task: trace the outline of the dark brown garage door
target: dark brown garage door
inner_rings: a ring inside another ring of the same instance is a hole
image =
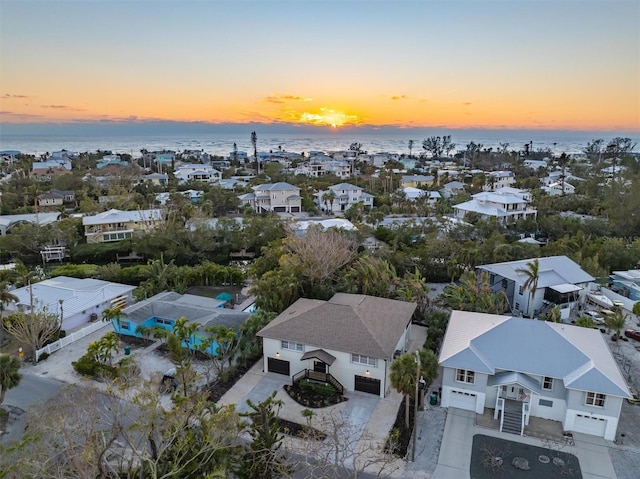
[[[282,360],[274,358],[268,357],[268,371],[289,376],[290,374],[290,365],[289,361]]]
[[[380,395],[380,389],[381,381],[377,379],[370,378],[362,376],[355,375],[355,383],[354,390],[359,391],[378,395]]]

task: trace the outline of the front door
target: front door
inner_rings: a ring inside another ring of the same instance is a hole
[[[325,373],[326,375],[326,365],[324,362],[320,361],[314,361],[314,371],[316,372]]]
[[[507,385],[506,388],[506,399],[515,400],[523,400],[521,399],[524,393],[523,389],[517,385]]]

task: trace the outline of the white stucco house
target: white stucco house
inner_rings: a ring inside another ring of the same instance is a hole
[[[514,173],[511,171],[503,171],[493,171],[486,174],[486,181],[483,187],[483,191],[494,191],[498,189],[507,187],[511,187],[515,184],[516,180]]]
[[[471,200],[458,204],[453,206],[455,212],[455,216],[460,219],[464,219],[469,213],[474,213],[485,219],[494,218],[504,223],[526,218],[531,217],[535,218],[537,214],[537,210],[529,206],[529,201],[522,195],[509,190],[512,188],[503,188],[493,192],[481,192],[473,195]]]
[[[183,164],[174,170],[174,174],[180,183],[185,183],[191,181],[197,181],[209,183],[218,183],[222,177],[222,173],[211,166],[199,164]]]
[[[94,279],[81,279],[63,276],[59,276],[11,291],[17,297],[18,301],[7,304],[7,311],[13,311],[21,309],[29,313],[31,306],[31,295],[33,295],[33,305],[35,311],[45,311],[49,314],[54,314],[62,317],[62,329],[68,332],[90,321],[101,320],[104,309],[108,308],[123,307],[132,302],[132,291],[137,287],[133,286]]]
[[[595,278],[581,269],[579,265],[566,256],[538,257],[538,278],[536,291],[532,294],[524,285],[529,276],[521,270],[528,269],[528,263],[532,263],[536,258],[477,266],[477,271],[489,273],[489,285],[493,291],[503,291],[515,314],[537,317],[555,306],[559,306],[562,319],[568,319],[572,309],[583,303]]]
[[[364,192],[363,188],[347,183],[340,183],[335,185],[329,186],[328,190],[320,191],[314,194],[314,202],[319,209],[323,211],[337,212],[341,212],[345,211],[355,204],[360,203],[366,208],[372,208],[374,198],[371,194]]]
[[[390,365],[396,353],[406,351],[410,334],[412,317],[417,304],[406,302],[357,294],[337,293],[328,301],[300,298],[258,333],[263,339],[264,371],[286,375],[295,380],[305,378],[334,385],[338,389],[349,391],[360,391],[384,397],[390,389]]]
[[[238,196],[241,206],[247,205],[251,206],[253,210],[259,213],[271,212],[290,213],[298,213],[302,211],[302,198],[300,195],[300,188],[285,182],[280,182],[272,184],[263,184],[253,187],[253,192]]]
[[[600,331],[570,325],[506,316],[453,310],[438,359],[442,370],[442,390],[441,405],[483,413],[485,409],[493,410],[493,417],[500,420],[500,431],[523,435],[532,416],[561,422],[565,431],[594,435],[609,440],[615,440],[622,402],[626,398],[633,397]]]

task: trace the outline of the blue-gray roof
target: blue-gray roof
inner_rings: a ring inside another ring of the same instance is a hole
[[[537,376],[563,379],[565,388],[596,392],[621,397],[631,397],[628,387],[602,335],[598,330],[556,323],[513,317],[461,311],[453,311],[445,335],[439,361],[443,367],[467,369],[493,375],[497,372],[508,371]]]

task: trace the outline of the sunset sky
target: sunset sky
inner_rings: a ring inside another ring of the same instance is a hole
[[[220,123],[284,123],[301,124],[415,127],[567,129],[611,131],[640,131],[640,2],[636,0],[561,0],[379,1],[375,0],[217,1],[102,1],[94,0],[60,1],[0,0],[0,113],[2,123],[93,122],[143,122],[159,120]]]

